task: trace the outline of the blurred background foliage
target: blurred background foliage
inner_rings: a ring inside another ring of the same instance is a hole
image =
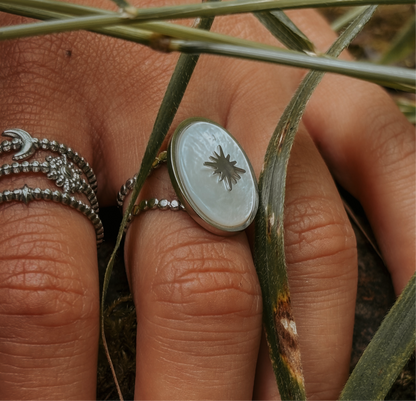
[[[360,60],[386,64],[415,69],[416,65],[415,48],[415,5],[393,5],[391,6],[379,6],[373,17],[366,25],[363,30],[353,42],[349,48],[349,50],[356,59]],[[416,123],[415,115],[416,98],[414,93],[405,93],[394,91],[389,91],[392,96],[401,110],[412,124]],[[336,23],[344,15],[357,8],[347,7],[349,8],[339,7],[337,8],[323,8],[319,10],[332,24]]]

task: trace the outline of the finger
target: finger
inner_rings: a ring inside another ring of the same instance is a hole
[[[396,293],[400,293],[414,272],[415,266],[415,212],[414,208],[415,186],[415,138],[413,128],[400,113],[386,93],[376,86],[342,78],[328,77],[318,89],[317,97],[311,102],[305,118],[305,122],[337,180],[360,201],[364,208],[375,233],[384,258],[391,274]],[[337,95],[329,88],[336,85],[342,96]],[[334,112],[343,109],[342,113]]]
[[[278,388],[275,375],[270,361],[269,350],[267,342],[263,331],[259,352],[256,370],[256,377],[254,389],[253,394],[253,400],[273,400],[280,401],[281,397]]]
[[[132,286],[135,290],[135,302],[138,309],[137,365],[136,399],[246,399],[251,397],[261,326],[261,296],[246,238],[241,234],[233,238],[220,239],[199,227],[185,213],[179,212],[172,216],[168,213],[148,213],[132,226],[128,238],[131,245],[127,254],[131,269],[130,274]],[[140,239],[134,238],[140,231]],[[144,251],[152,248],[152,253]]]
[[[98,281],[94,227],[82,213],[63,204],[38,200],[26,205],[20,202],[1,203],[0,208],[1,222],[0,247],[0,399],[95,399],[95,389],[98,334]],[[65,64],[65,45],[50,37],[6,42],[1,43],[2,54],[8,54],[1,62],[1,84],[0,112],[2,129],[18,127],[28,131],[40,139],[47,138],[67,145],[93,163],[93,153],[87,136],[88,124],[79,94],[74,89],[70,77],[65,77],[60,68],[51,69],[50,65]],[[0,176],[0,191],[16,189],[23,186],[58,189],[45,175],[30,173]],[[43,162],[46,155],[60,156],[51,151],[38,151],[29,162],[40,157]],[[3,163],[10,163],[11,152],[3,152],[0,156]],[[3,17],[2,24],[11,23],[11,17]],[[83,195],[73,195],[87,202]]]
[[[305,113],[304,122],[336,179],[361,202],[369,219],[386,263],[390,271],[396,293],[399,294],[415,271],[415,148],[414,128],[399,111],[387,93],[375,85],[344,77],[327,74],[312,96]],[[301,14],[295,13],[291,15],[320,49],[325,50],[335,38],[327,23],[313,12],[309,11]],[[342,56],[351,59],[347,53]]]

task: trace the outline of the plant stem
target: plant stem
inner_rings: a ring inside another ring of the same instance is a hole
[[[292,51],[256,49],[252,49],[239,46],[201,42],[196,42],[176,40],[172,40],[170,50],[188,53],[202,53],[219,55],[280,64],[304,68],[341,74],[378,83],[389,86],[396,84],[400,84],[414,88],[416,77],[416,71],[395,67],[380,66],[369,63],[338,60],[331,57],[314,57]]]
[[[276,47],[231,36],[188,27],[176,24],[165,22],[137,22],[131,26],[124,25],[87,28],[93,32],[142,44],[149,45],[155,33],[168,36],[173,38],[187,40],[208,41],[216,43],[224,43],[255,48],[272,49],[277,49]],[[4,5],[0,0],[0,11],[3,11],[19,15],[43,20],[58,19],[68,19],[72,17],[88,15],[92,8],[84,7],[60,7],[60,12],[58,12],[42,9],[30,8],[17,5]],[[0,28],[2,35],[0,39],[13,39],[26,36],[44,34],[42,26],[46,26],[45,33],[51,33],[51,29],[47,28],[48,23],[42,24],[38,23],[19,25],[19,29],[15,28],[8,32],[8,28]],[[105,15],[109,13],[107,10],[96,9],[96,12]],[[68,30],[68,25],[66,25],[64,30]]]
[[[413,4],[414,0],[234,0],[232,1],[220,2],[212,4],[211,2],[183,5],[167,6],[155,8],[143,8],[137,9],[137,13],[135,17],[131,19],[131,23],[138,21],[206,17],[210,17],[222,15],[244,13],[259,11],[285,9],[312,8],[339,6],[359,6],[377,4]],[[47,0],[2,0],[1,3],[6,4],[22,5],[29,7],[39,7],[48,9],[52,11],[59,12],[64,7],[68,7],[72,3],[58,2]],[[115,19],[108,24],[117,24],[121,14],[116,13],[112,13]],[[75,8],[82,8],[82,6],[71,5]]]
[[[106,295],[118,250],[121,244],[126,224],[142,187],[150,171],[156,156],[168,132],[187,87],[197,63],[200,55],[190,55],[184,54],[180,56],[167,88],[156,118],[140,167],[130,200],[122,220],[117,237],[116,243],[107,266],[105,273],[101,298],[101,309],[100,313],[101,329],[101,336],[105,349],[107,358],[112,372],[120,399],[123,399],[109,352],[105,336],[104,317],[105,303]],[[203,18],[196,28],[210,30],[214,18]]]

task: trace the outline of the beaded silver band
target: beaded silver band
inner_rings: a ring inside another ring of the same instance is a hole
[[[126,233],[134,216],[136,216],[141,213],[148,210],[157,210],[185,211],[185,208],[179,200],[171,200],[163,199],[159,200],[156,198],[152,198],[148,200],[142,200],[134,206],[132,212],[128,217],[124,232]],[[117,195],[117,205],[122,209],[125,198],[129,195],[135,184],[137,176],[134,176],[126,181],[126,182],[121,188]],[[157,156],[152,164],[151,172],[159,167],[167,161],[167,152],[163,151]]]
[[[96,176],[93,170],[83,157],[69,147],[54,140],[52,141],[45,138],[41,140],[37,138],[33,138],[30,134],[23,130],[19,129],[12,129],[3,131],[2,136],[14,138],[10,141],[6,140],[0,143],[0,154],[12,151],[13,150],[20,150],[12,157],[15,161],[27,159],[31,157],[38,149],[47,150],[65,155],[70,160],[78,167],[87,178],[90,185],[94,192],[97,192],[97,183]]]
[[[103,241],[104,235],[104,229],[101,220],[96,212],[91,207],[67,193],[57,190],[53,191],[49,189],[31,188],[26,185],[22,188],[13,190],[14,191],[6,190],[0,193],[0,204],[6,202],[18,201],[27,204],[32,201],[37,201],[41,200],[46,201],[51,201],[65,205],[77,210],[87,217],[93,225],[96,232],[97,246]]]
[[[124,201],[133,188],[135,184],[137,178],[136,174],[135,176],[127,180],[126,182],[121,188],[117,195],[117,199],[116,199],[118,207],[123,207]],[[164,151],[157,156],[152,164],[151,171],[150,173],[154,170],[158,168],[163,164],[167,162],[167,153],[168,152]]]
[[[6,140],[0,143],[0,154],[13,151],[17,151],[11,158],[16,161],[10,164],[5,164],[0,167],[0,178],[11,174],[30,173],[43,173],[59,187],[62,187],[63,191],[57,190],[53,191],[49,189],[31,188],[26,185],[22,188],[0,192],[0,203],[15,201],[19,201],[27,204],[32,201],[52,201],[72,207],[86,216],[92,223],[96,232],[97,246],[103,241],[103,225],[98,215],[99,207],[96,194],[97,190],[97,182],[96,177],[92,169],[82,156],[65,145],[56,141],[45,139],[40,140],[32,137],[29,133],[21,129],[11,129],[3,132],[2,136],[14,138],[10,141]],[[47,150],[61,154],[57,157],[47,156],[44,162],[35,161],[29,162],[25,160],[33,156],[39,150]],[[75,193],[84,194],[90,205],[70,195]],[[86,176],[85,180],[82,175]]]
[[[186,211],[185,208],[179,200],[171,200],[163,199],[159,200],[156,198],[152,198],[148,200],[140,200],[139,204],[135,205],[132,212],[129,216],[123,233],[126,233],[134,217],[145,211],[150,210],[159,210],[166,211],[164,210],[178,211]]]
[[[40,172],[46,174],[49,179],[54,181],[58,187],[63,187],[65,193],[72,192],[83,193],[87,198],[95,212],[98,213],[99,209],[98,201],[95,193],[91,186],[82,178],[65,182],[61,175],[58,173],[59,166],[54,159],[50,157],[47,157],[45,162],[41,163],[37,161],[30,162],[26,161],[21,163],[15,162],[10,165],[9,164],[5,164],[0,167],[0,177],[11,174],[15,174],[33,172],[35,173]],[[65,160],[62,164],[71,167],[71,164],[66,163],[66,156],[62,154],[61,158],[57,158],[59,163],[60,161]]]

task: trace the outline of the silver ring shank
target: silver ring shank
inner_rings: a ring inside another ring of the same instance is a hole
[[[126,233],[134,216],[136,216],[140,213],[147,210],[166,210],[179,211],[177,210],[185,211],[184,205],[178,200],[171,200],[163,199],[159,200],[155,198],[152,198],[148,200],[143,200],[134,206],[132,213],[129,214],[124,231]],[[118,207],[122,208],[125,199],[134,187],[137,177],[135,176],[126,181],[126,182],[121,188],[117,195],[117,199],[116,199]],[[158,155],[153,163],[151,172],[155,169],[159,168],[161,165],[167,161],[167,152],[163,151]]]
[[[80,212],[90,220],[93,225],[96,232],[97,246],[103,241],[104,233],[104,229],[101,220],[96,212],[89,206],[80,200],[61,191],[57,190],[53,191],[49,189],[31,188],[25,185],[23,188],[12,190],[14,191],[7,190],[3,192],[0,192],[0,203],[16,201],[25,203],[26,204],[33,201],[51,201],[68,206]]]

